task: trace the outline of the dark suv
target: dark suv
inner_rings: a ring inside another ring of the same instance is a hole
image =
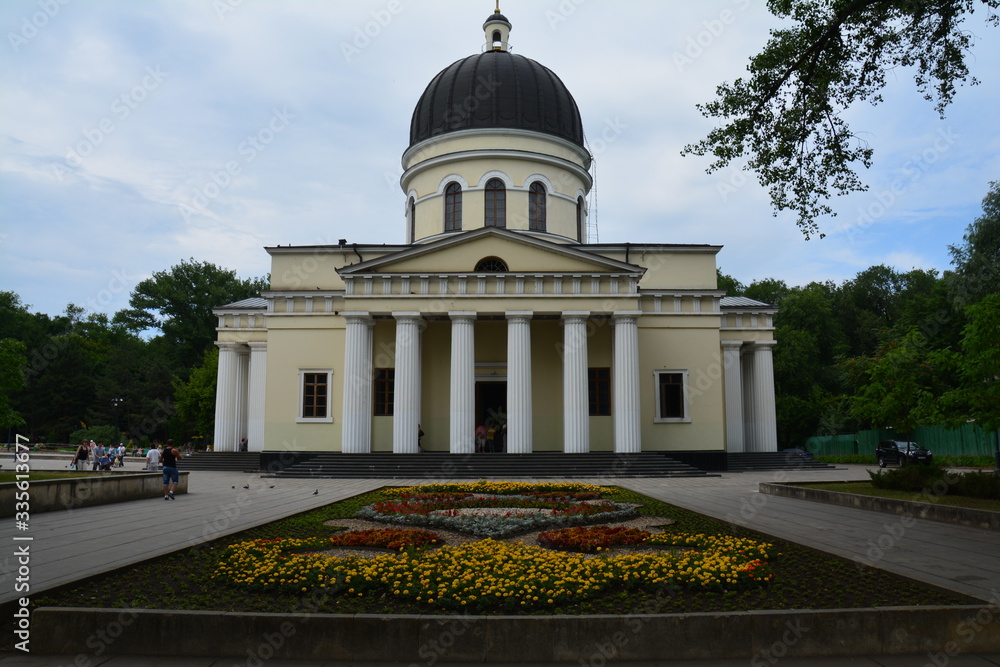
[[[895,463],[901,467],[908,464],[917,463],[929,465],[933,462],[933,454],[913,441],[904,441],[884,440],[879,443],[875,453],[879,467],[885,467],[890,463]]]

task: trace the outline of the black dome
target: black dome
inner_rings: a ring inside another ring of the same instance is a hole
[[[461,59],[443,70],[431,81],[417,103],[411,120],[410,133],[410,146],[441,134],[468,129],[519,129],[554,135],[584,148],[581,117],[575,101],[564,84],[552,71],[533,60],[507,51],[495,50]]]

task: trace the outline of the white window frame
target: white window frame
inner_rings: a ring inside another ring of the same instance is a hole
[[[690,408],[689,391],[689,371],[685,369],[660,369],[653,371],[654,379],[654,394],[655,398],[654,413],[654,423],[692,423]],[[659,376],[665,374],[678,374],[682,375],[682,387],[683,417],[661,417],[660,412],[661,401],[660,390],[661,383]]]
[[[299,369],[298,374],[298,402],[296,410],[296,419],[297,423],[330,423],[334,422],[332,413],[333,375],[333,369]],[[327,393],[326,400],[326,417],[321,418],[307,417],[303,417],[304,397],[304,378],[305,374],[326,374]]]

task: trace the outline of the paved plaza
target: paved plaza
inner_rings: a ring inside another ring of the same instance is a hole
[[[900,530],[899,516],[759,494],[760,482],[791,481],[828,481],[868,479],[865,466],[847,466],[833,470],[817,470],[728,473],[708,478],[649,478],[591,480],[597,483],[615,483],[664,501],[848,559],[863,562],[1000,606],[1000,536],[997,532],[920,519]],[[379,480],[275,479],[249,473],[191,471],[188,492],[172,502],[157,498],[32,515],[28,533],[16,530],[13,520],[0,523],[0,544],[15,545],[14,537],[31,535],[31,594],[140,562],[384,486],[426,483],[426,479]],[[202,667],[238,664],[227,658],[171,659],[124,656],[97,658],[88,655],[86,664],[113,667]],[[781,666],[808,665],[818,667],[934,665],[926,655],[886,657],[782,659]],[[73,665],[79,656],[38,656],[15,652],[0,654],[0,667]],[[13,585],[17,564],[13,546],[0,555],[0,602],[10,602],[18,597]],[[948,657],[949,667],[1000,665],[1000,655]],[[268,660],[267,667],[341,665],[347,663]],[[62,459],[32,458],[33,469],[66,469]],[[664,665],[747,665],[748,661],[660,662]],[[132,460],[125,469],[140,470],[140,463]]]

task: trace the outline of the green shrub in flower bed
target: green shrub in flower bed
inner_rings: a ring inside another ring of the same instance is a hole
[[[770,562],[761,567],[757,583],[744,581],[738,586],[723,585],[704,589],[689,585],[633,586],[630,582],[606,586],[590,597],[560,597],[539,606],[482,605],[475,613],[578,614],[690,613],[774,609],[822,609],[882,606],[967,604],[971,599],[938,590],[856,563],[847,562],[795,544],[776,540],[616,487],[595,487],[604,500],[636,505],[638,515],[665,518],[672,522],[665,532],[652,536],[657,544],[708,549],[719,543],[734,544],[734,540],[772,543]],[[327,544],[341,529],[336,520],[353,518],[361,507],[400,497],[400,490],[391,488],[371,492],[156,559],[155,567],[146,562],[56,592],[32,596],[33,605],[76,607],[175,609],[270,613],[405,614],[449,613],[418,600],[377,591],[359,597],[340,587],[304,586],[307,591],[234,585],[223,577],[215,577],[236,547],[251,541],[302,541],[311,545]],[[444,571],[428,572],[450,586],[459,584]],[[485,490],[524,493],[528,488],[510,486]],[[465,569],[474,582],[483,570]],[[442,484],[441,492],[454,490]],[[594,487],[573,490],[594,491]]]
[[[990,472],[971,471],[959,473],[953,473],[945,470],[937,465],[909,465],[896,469],[869,471],[872,488],[913,492],[938,496],[949,495],[992,500],[1000,500],[1000,477]]]

